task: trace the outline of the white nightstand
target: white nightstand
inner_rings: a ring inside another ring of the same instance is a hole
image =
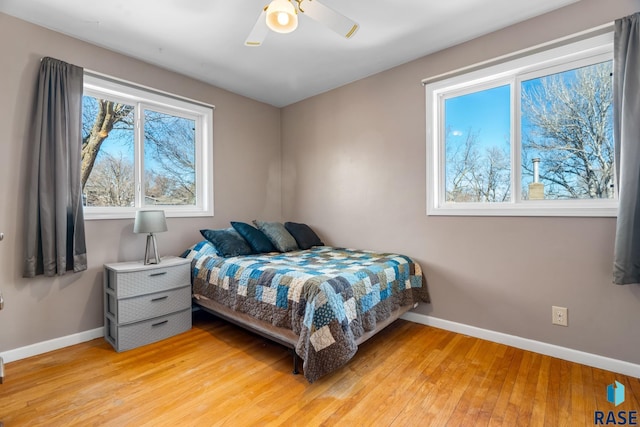
[[[105,338],[118,352],[127,350],[164,339],[191,329],[191,289],[190,276],[191,260],[177,257],[168,257],[162,259],[160,264],[144,265],[142,261],[104,264],[104,292]]]

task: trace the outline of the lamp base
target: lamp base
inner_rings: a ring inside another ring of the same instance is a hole
[[[147,237],[146,247],[145,254],[144,263],[145,265],[154,264],[160,264],[160,258],[158,254],[157,248],[157,244],[155,236],[153,233],[149,233]]]

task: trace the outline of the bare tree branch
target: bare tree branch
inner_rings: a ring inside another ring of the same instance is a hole
[[[540,178],[547,186],[545,190],[546,198],[607,198],[613,196],[613,146],[611,113],[612,91],[611,62],[577,69],[573,72],[557,74],[538,79],[540,84],[522,92],[523,121],[529,125],[523,129],[523,160],[534,156],[540,158]],[[528,161],[523,161],[522,167],[525,173],[532,175],[532,164]]]

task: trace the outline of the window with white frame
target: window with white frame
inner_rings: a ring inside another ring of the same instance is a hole
[[[90,74],[85,74],[82,107],[82,187],[85,215],[87,219],[132,217],[136,210],[146,208],[163,209],[167,216],[213,216],[212,125],[212,106],[206,105],[149,89]]]
[[[617,196],[614,186],[614,156],[612,102],[613,89],[612,66],[613,34],[605,34],[441,80],[425,83],[427,105],[427,214],[432,215],[610,216],[616,216]]]

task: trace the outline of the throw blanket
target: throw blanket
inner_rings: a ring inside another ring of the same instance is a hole
[[[275,325],[293,330],[300,337],[295,350],[303,360],[304,375],[310,383],[345,364],[355,354],[357,347],[355,340],[365,332],[374,329],[377,322],[386,319],[396,308],[418,301],[428,301],[428,295],[423,285],[423,277],[420,265],[403,255],[322,246],[305,250],[224,258],[217,256],[212,246],[201,242],[182,256],[194,258],[193,295],[202,295],[234,309]]]

